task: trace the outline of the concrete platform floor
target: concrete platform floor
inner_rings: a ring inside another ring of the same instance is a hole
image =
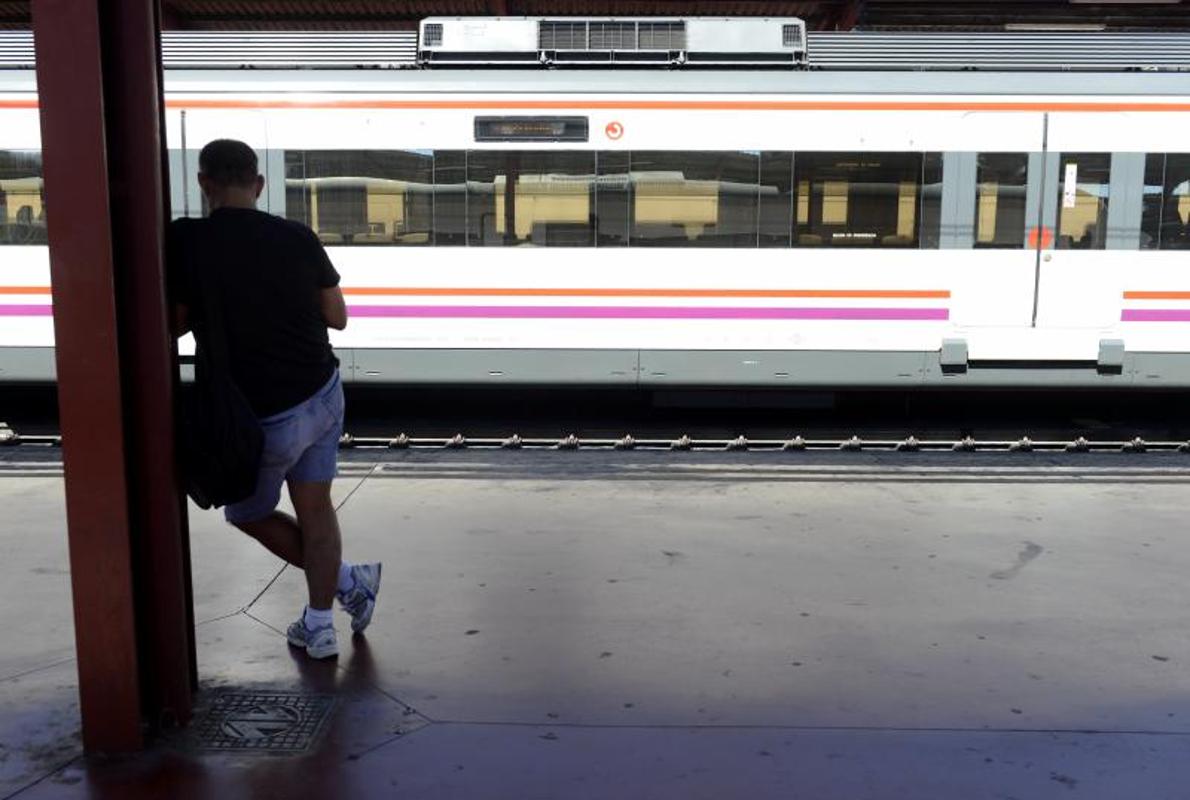
[[[385,561],[381,605],[366,639],[351,640],[340,616],[342,654],[336,663],[314,663],[288,648],[281,633],[303,602],[303,579],[209,513],[192,511],[201,716],[227,691],[309,692],[337,697],[331,717],[307,753],[280,755],[212,752],[180,732],[138,758],[100,761],[80,758],[61,478],[56,465],[15,449],[0,458],[0,627],[0,798],[410,797],[415,798],[830,798],[999,799],[1190,798],[1190,534],[1190,459],[1184,456],[892,455],[804,453],[354,452],[337,485],[348,558]]]

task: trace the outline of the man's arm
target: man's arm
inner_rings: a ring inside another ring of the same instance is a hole
[[[191,224],[190,220],[180,219],[172,222],[166,227],[165,244],[165,265],[170,329],[175,337],[181,337],[191,331],[191,321],[187,302],[189,290],[185,272],[185,253],[183,241],[185,226]]]
[[[300,225],[307,237],[312,253],[319,289],[319,306],[322,319],[329,328],[344,330],[348,319],[345,300],[340,287],[340,278],[317,235],[310,229]]]
[[[323,319],[328,327],[338,330],[344,330],[347,324],[348,316],[345,300],[341,289],[338,285],[320,289],[320,308]]]

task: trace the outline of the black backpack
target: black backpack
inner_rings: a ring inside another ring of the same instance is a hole
[[[186,410],[183,443],[187,493],[203,509],[222,506],[247,499],[255,492],[264,444],[264,434],[256,415],[231,377],[226,336],[218,294],[213,285],[215,277],[206,270],[196,268],[188,271],[203,301],[201,326],[204,340],[197,348],[195,363],[195,384]]]

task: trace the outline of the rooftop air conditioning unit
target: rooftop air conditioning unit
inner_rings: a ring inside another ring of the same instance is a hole
[[[494,17],[452,18],[439,17],[422,20],[417,58],[421,65],[490,66],[611,66],[804,67],[807,55],[805,23],[797,18],[569,18]]]

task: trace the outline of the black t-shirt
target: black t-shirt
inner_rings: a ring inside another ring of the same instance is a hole
[[[329,380],[338,363],[329,344],[327,327],[321,313],[320,290],[338,285],[339,277],[315,234],[306,226],[252,209],[219,208],[206,219],[177,219],[170,224],[167,236],[167,261],[173,300],[187,306],[199,349],[207,347],[204,293],[197,278],[210,279],[220,306],[229,354],[231,376],[259,418],[276,414],[303,402]]]

